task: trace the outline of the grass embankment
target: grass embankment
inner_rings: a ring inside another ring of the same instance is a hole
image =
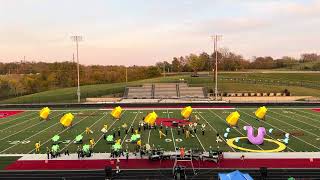
[[[245,81],[223,80],[219,80],[219,92],[280,92],[287,88],[293,95],[304,95],[320,97],[320,88],[319,73],[300,73],[272,72],[272,71],[268,73],[258,72],[221,73],[219,75],[219,79],[228,78],[240,78],[253,80],[257,80],[256,84],[249,83]],[[126,86],[136,86],[144,83],[175,82],[179,82],[179,79],[183,78],[188,83],[192,86],[201,86],[209,88],[213,86],[212,76],[202,77],[195,77],[193,78],[185,74],[183,75],[179,75],[142,80],[130,82],[128,84],[124,83],[102,84],[81,86],[81,96],[83,99],[89,97],[99,97],[112,94],[123,93]],[[71,88],[65,88],[52,90],[33,94],[0,101],[0,103],[37,103],[60,102],[77,102],[76,87]],[[319,88],[309,87],[311,85],[318,85]],[[268,80],[268,84],[264,82]]]

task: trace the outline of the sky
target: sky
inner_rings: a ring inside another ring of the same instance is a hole
[[[79,56],[81,64],[122,65],[151,65],[161,61],[171,61],[173,56],[184,56],[191,53],[212,52],[213,46],[212,35],[217,34],[222,35],[218,46],[243,55],[246,59],[250,59],[254,56],[270,56],[277,58],[284,56],[299,57],[301,53],[309,52],[320,53],[319,45],[320,41],[320,1],[316,0],[0,0],[0,62],[21,61],[24,57],[28,61],[44,61],[48,62],[61,61],[72,61],[72,55],[75,51],[75,44],[69,36],[76,35],[83,35],[83,41],[79,43]]]

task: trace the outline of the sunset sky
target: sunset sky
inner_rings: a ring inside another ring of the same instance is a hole
[[[210,36],[217,33],[224,35],[220,42],[220,47],[225,47],[248,58],[255,56],[265,56],[270,55],[276,58],[286,55],[297,57],[302,53],[307,52],[320,53],[320,1],[313,0],[197,0],[0,0],[0,62],[19,61],[25,56],[27,61],[47,61],[47,62],[72,60],[72,54],[76,48],[70,38],[71,35],[82,35],[85,39],[80,44],[80,60],[82,64],[151,65],[158,61],[171,61],[173,56],[189,55],[189,53],[212,52],[213,44]]]

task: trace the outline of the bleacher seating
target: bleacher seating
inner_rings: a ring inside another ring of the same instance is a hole
[[[143,84],[142,87],[127,87],[125,95],[125,98],[132,99],[167,99],[188,98],[205,98],[204,88],[200,87],[190,87],[185,83],[156,83],[154,84]]]
[[[179,87],[180,93],[180,98],[205,98],[204,92],[202,87],[180,87],[182,86]]]
[[[162,83],[164,84],[158,83],[160,84],[155,84],[154,93],[154,98],[178,98],[177,88],[177,84],[173,83]]]
[[[151,86],[143,86],[141,87],[130,87],[127,89],[128,95],[127,93],[127,98],[132,99],[138,99],[136,98],[143,99],[151,99],[152,97]]]

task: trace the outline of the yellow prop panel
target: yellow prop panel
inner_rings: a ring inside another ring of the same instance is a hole
[[[60,120],[60,122],[63,126],[67,127],[71,125],[74,118],[73,114],[69,113],[65,114]]]
[[[231,126],[236,126],[240,117],[240,114],[236,111],[234,112],[233,112],[226,118],[226,122]]]
[[[45,121],[47,119],[51,111],[48,107],[46,107],[42,109],[39,114],[40,118],[44,119]]]
[[[151,112],[153,113],[150,113],[145,117],[144,122],[148,124],[149,125],[154,126],[156,120],[158,116],[157,115],[155,112]]]
[[[268,109],[264,106],[263,106],[259,108],[258,108],[255,113],[255,114],[257,118],[262,119],[265,117],[267,110]]]
[[[183,118],[184,116],[185,119],[189,118],[192,112],[192,107],[190,106],[188,106],[184,108],[181,110],[181,114]]]
[[[111,114],[115,119],[119,119],[122,111],[122,108],[119,106],[115,107],[112,111]]]

